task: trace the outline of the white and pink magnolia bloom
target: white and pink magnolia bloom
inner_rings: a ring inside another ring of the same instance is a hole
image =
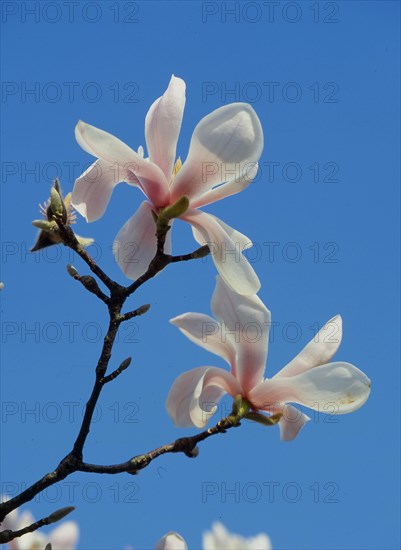
[[[79,537],[79,529],[77,523],[73,521],[63,521],[47,534],[45,534],[41,531],[35,531],[14,539],[8,545],[9,550],[43,550],[49,542],[52,546],[52,550],[74,550],[77,545]],[[14,510],[7,515],[2,524],[2,529],[16,531],[34,523],[35,520],[30,511],[26,510],[21,512]]]
[[[351,364],[343,362],[329,362],[339,347],[342,335],[342,317],[337,316],[330,320],[298,355],[271,379],[264,379],[265,364],[267,356],[271,321],[271,313],[256,295],[242,296],[235,293],[218,277],[217,284],[211,303],[211,308],[217,321],[207,315],[195,313],[186,313],[171,320],[191,341],[226,360],[231,368],[230,372],[224,369],[210,366],[199,367],[184,373],[177,378],[169,393],[166,404],[168,412],[177,427],[194,426],[202,429],[217,409],[217,403],[226,392],[233,397],[240,395],[249,402],[253,411],[264,411],[270,414],[282,413],[280,424],[281,440],[292,440],[310,418],[288,403],[296,403],[318,411],[341,414],[353,412],[364,404],[370,394],[370,381],[365,374]]]
[[[259,159],[263,148],[263,131],[259,120],[251,105],[244,103],[233,103],[217,109],[202,119],[194,130],[186,160],[182,166],[179,158],[176,163],[176,150],[185,104],[185,81],[173,76],[165,93],[152,104],[145,119],[145,135],[149,158],[144,158],[142,147],[136,152],[113,135],[80,121],[76,128],[76,140],[85,151],[99,159],[76,180],[72,195],[72,206],[90,222],[96,220],[103,215],[115,186],[122,181],[139,188],[149,200],[142,203],[137,211],[125,224],[115,239],[114,251],[117,262],[128,278],[135,279],[145,272],[156,251],[155,225],[152,212],[173,204],[184,195],[189,199],[189,209],[179,218],[191,224],[195,240],[201,244],[210,244],[212,251],[212,256],[217,269],[226,282],[240,294],[249,294],[257,292],[260,286],[259,279],[244,256],[233,252],[243,250],[253,244],[249,239],[214,216],[199,210],[199,208],[239,192],[249,185],[257,173]],[[170,253],[171,245],[169,237],[166,243],[166,252]]]

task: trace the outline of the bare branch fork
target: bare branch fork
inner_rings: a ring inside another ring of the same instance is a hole
[[[88,464],[83,461],[83,449],[88,436],[95,408],[104,386],[119,376],[131,364],[131,358],[127,358],[116,370],[106,375],[117,333],[121,323],[147,312],[151,305],[147,304],[126,313],[121,313],[125,301],[142,285],[170,264],[205,257],[209,252],[209,246],[203,246],[189,254],[174,256],[164,253],[165,240],[170,227],[171,212],[162,211],[156,219],[157,250],[146,272],[129,286],[122,286],[114,281],[103,271],[80,243],[65,218],[64,211],[65,207],[63,203],[58,211],[53,208],[53,219],[57,224],[57,233],[62,243],[76,252],[88,266],[93,274],[102,282],[109,291],[109,295],[102,291],[94,277],[87,275],[81,276],[73,266],[67,266],[69,274],[107,305],[109,313],[109,324],[95,372],[95,382],[90,396],[87,402],[83,419],[72,449],[60,462],[57,467],[18,495],[0,504],[0,523],[12,511],[31,500],[48,487],[64,479],[71,474],[78,471],[87,472],[113,474],[125,472],[134,475],[149,465],[152,460],[166,453],[183,453],[189,457],[197,456],[197,444],[213,435],[224,432],[232,427],[239,426],[245,409],[237,407],[230,416],[222,420],[215,426],[203,432],[190,437],[178,439],[172,443],[157,448],[145,454],[135,456],[123,463],[114,465],[102,465]],[[0,542],[7,542],[64,517],[63,512],[70,513],[73,508],[69,507],[58,511],[18,531],[5,530],[0,533]]]

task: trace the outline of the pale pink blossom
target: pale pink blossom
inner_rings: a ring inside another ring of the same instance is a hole
[[[370,381],[365,374],[351,364],[344,362],[329,362],[339,347],[342,335],[342,318],[337,315],[326,324],[301,352],[272,378],[265,379],[264,374],[268,348],[271,313],[256,295],[242,296],[234,293],[219,276],[211,304],[211,308],[217,321],[208,315],[193,313],[183,314],[171,320],[190,340],[225,359],[230,366],[230,371],[212,366],[199,367],[184,373],[175,380],[167,399],[167,409],[176,426],[195,426],[202,429],[216,410],[218,401],[226,392],[233,397],[240,395],[250,403],[252,411],[263,411],[270,414],[283,414],[279,422],[282,440],[293,440],[309,418],[289,403],[296,403],[321,412],[340,414],[353,412],[364,404],[370,394]]]
[[[179,218],[191,224],[195,240],[200,244],[209,244],[216,267],[228,285],[241,294],[249,294],[257,292],[260,286],[259,279],[241,251],[253,244],[249,239],[212,215],[197,209],[201,207],[242,191],[250,184],[257,172],[257,164],[263,148],[263,131],[259,120],[251,105],[244,103],[233,103],[217,109],[202,119],[194,130],[186,160],[182,166],[179,158],[176,163],[176,150],[185,104],[185,84],[183,80],[173,76],[165,93],[152,104],[145,119],[145,135],[149,158],[145,158],[141,146],[137,152],[111,134],[80,121],[76,128],[76,139],[83,149],[99,159],[76,180],[72,196],[73,207],[90,222],[96,220],[103,215],[116,185],[122,181],[140,189],[148,199],[125,224],[115,239],[114,251],[117,262],[128,278],[135,279],[145,272],[156,250],[155,225],[151,211],[158,213],[160,209],[173,204],[184,195],[189,199],[189,209]],[[166,244],[166,252],[170,253],[171,245],[169,237]]]

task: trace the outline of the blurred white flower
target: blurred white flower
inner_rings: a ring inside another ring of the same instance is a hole
[[[247,538],[243,537],[243,536],[231,533],[219,522],[215,522],[212,526],[211,531],[204,533],[203,540],[203,550],[271,550],[272,547],[270,539],[265,533],[261,533],[255,536]]]

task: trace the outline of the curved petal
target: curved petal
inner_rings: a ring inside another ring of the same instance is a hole
[[[236,357],[234,374],[245,391],[249,391],[255,386],[261,382],[265,370],[271,321],[271,313],[257,295],[243,296],[238,294],[225,284],[222,278],[218,276],[216,287],[210,305],[215,316],[222,324],[221,333],[236,351]]]
[[[115,164],[111,164],[107,161],[98,158],[75,182],[71,199],[72,206],[85,218],[87,222],[92,222],[100,218],[104,213],[110,200],[114,187],[122,181],[129,178],[126,172],[119,174],[118,168]]]
[[[275,375],[275,377],[279,376],[288,377],[300,374],[312,368],[328,363],[332,358],[336,352],[342,340],[342,320],[339,314],[328,321],[309,343],[303,349],[297,356]]]
[[[265,409],[275,403],[286,403],[291,402],[298,403],[312,409],[333,414],[345,414],[355,411],[365,403],[370,393],[370,381],[364,373],[349,363],[338,362],[328,364],[311,369],[292,377],[275,377],[262,383],[251,391],[248,397],[254,406],[261,409]]]
[[[74,550],[77,544],[79,536],[79,530],[77,524],[73,521],[65,521],[57,527],[49,534],[49,538],[52,545],[52,550]]]
[[[240,176],[229,181],[228,182],[207,191],[191,202],[191,208],[198,208],[218,201],[229,196],[236,194],[247,188],[256,176],[258,169],[258,163],[251,163],[244,172]]]
[[[291,441],[296,438],[299,432],[307,422],[311,420],[308,416],[303,413],[297,408],[290,405],[285,405],[283,408],[283,415],[279,421],[280,435],[280,439],[283,441]]]
[[[223,358],[231,365],[235,363],[235,351],[230,343],[222,333],[221,326],[211,317],[205,314],[191,313],[186,313],[171,319],[169,322],[178,327],[182,333],[194,343],[215,354]]]
[[[168,203],[169,197],[168,183],[163,173],[159,167],[153,163],[143,158],[123,142],[111,134],[83,122],[79,121],[75,130],[75,135],[79,144],[85,151],[114,165],[115,169],[122,172],[131,171],[137,178],[140,182],[143,190],[151,202],[157,207],[164,206]]]
[[[222,222],[216,217],[197,210],[189,210],[180,218],[191,224],[196,231],[193,231],[195,240],[200,244],[208,244],[211,249],[211,255],[217,269],[224,280],[233,290],[239,294],[244,295],[256,294],[260,288],[260,282],[255,272],[250,264],[243,254],[244,244],[251,242],[246,237]]]
[[[148,112],[145,121],[145,133],[147,146],[150,160],[161,168],[165,175],[168,182],[172,174],[176,153],[176,147],[180,131],[185,103],[185,83],[182,79],[178,78],[173,75],[165,93],[153,103]]]
[[[191,199],[203,194],[217,184],[232,180],[240,180],[246,173],[250,163],[254,163],[258,161],[263,149],[263,131],[258,117],[252,107],[245,103],[235,103],[221,107],[202,119],[196,127],[192,135],[188,157],[173,182],[171,189],[173,202],[184,195]]]
[[[222,369],[215,367],[198,367],[182,374],[175,381],[169,393],[166,403],[167,410],[175,425],[179,427],[195,426],[202,429],[207,423],[209,419],[216,411],[218,402],[225,393],[228,393],[234,397],[242,392],[239,384],[232,374]]]
[[[140,206],[136,213],[127,221],[118,234],[115,239],[113,247],[114,256],[120,268],[128,278],[135,280],[147,271],[148,267],[156,252],[157,241],[155,233],[156,229],[155,222],[152,215],[152,207],[149,203],[145,201]],[[167,234],[165,251],[168,255],[171,250],[171,230]]]
[[[178,533],[171,531],[162,537],[155,545],[154,550],[187,550],[188,548],[186,543],[184,539]]]

